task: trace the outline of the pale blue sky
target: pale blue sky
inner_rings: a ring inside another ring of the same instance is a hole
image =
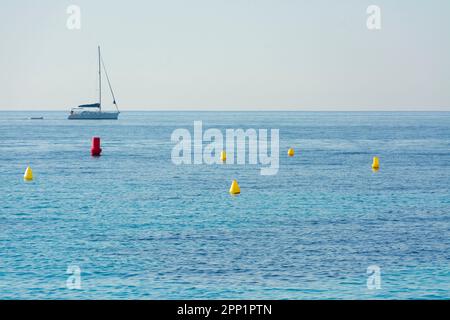
[[[97,95],[96,46],[100,43],[121,110],[152,109],[162,110],[187,109],[218,110],[254,109],[287,110],[450,110],[450,1],[446,0],[313,0],[163,0],[121,1],[1,0],[0,21],[0,110],[35,109],[64,110],[82,103],[95,102]],[[382,8],[382,31],[369,31],[366,27],[366,9],[373,3]],[[81,31],[71,31],[66,28],[67,8],[71,3],[81,7]]]

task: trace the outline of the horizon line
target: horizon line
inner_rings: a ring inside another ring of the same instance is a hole
[[[154,108],[136,109],[131,109],[121,110],[120,113],[133,112],[450,112],[450,107],[446,108],[434,108],[429,110],[425,109],[413,109],[415,110],[399,108],[387,109],[382,108],[378,109],[344,109],[340,110],[332,109],[301,109],[285,108],[277,109],[267,108],[269,109],[261,108],[262,109],[254,108],[228,108],[209,110],[211,109],[198,109],[194,108],[190,109],[171,109],[173,108],[165,109]],[[53,109],[0,109],[0,112],[68,112],[67,110]]]

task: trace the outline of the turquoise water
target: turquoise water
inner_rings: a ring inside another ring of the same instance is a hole
[[[222,113],[208,112],[124,112],[119,121],[67,122],[65,113],[0,112],[0,298],[78,299],[120,298],[135,299],[369,299],[450,298],[450,113],[329,113],[277,112]],[[193,120],[202,120],[205,128],[280,128],[280,169],[276,176],[260,176],[260,165],[174,165],[171,161],[171,132],[179,127],[193,130]],[[381,290],[368,290],[366,269],[370,264],[381,267]],[[66,286],[68,265],[81,267],[81,290],[69,290]],[[95,135],[102,137],[103,157],[90,158],[90,138]],[[229,196],[228,190],[233,179],[238,179],[243,194],[236,197]],[[27,183],[21,179],[28,164],[34,169],[35,181]],[[380,156],[381,171],[372,173],[371,162],[374,155]],[[297,156],[288,159],[286,152],[289,147],[295,148]],[[26,120],[31,115],[44,115],[46,120]]]

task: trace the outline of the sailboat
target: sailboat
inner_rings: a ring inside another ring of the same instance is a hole
[[[79,106],[71,109],[68,118],[70,120],[117,120],[120,113],[118,107],[111,84],[101,54],[100,46],[98,47],[99,85],[99,99],[98,103],[88,104]],[[102,65],[104,70],[111,94],[113,99],[113,103],[117,111],[102,111]]]

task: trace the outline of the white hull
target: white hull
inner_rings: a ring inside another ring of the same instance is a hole
[[[68,118],[70,120],[117,120],[119,115],[119,112],[113,112],[93,111],[84,111],[80,112],[75,112],[69,115]]]

